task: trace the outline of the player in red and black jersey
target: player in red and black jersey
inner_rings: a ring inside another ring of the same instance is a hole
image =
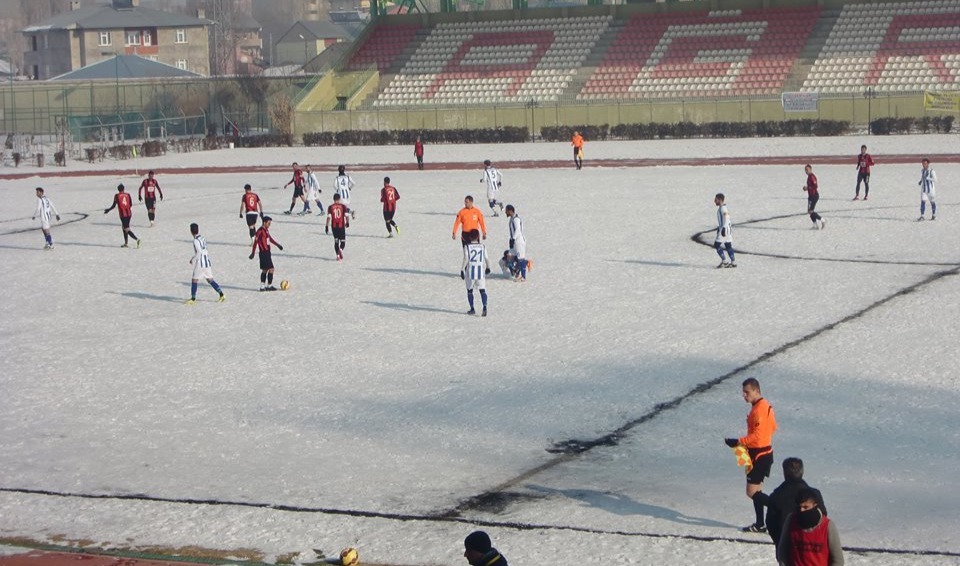
[[[381,191],[381,201],[383,204],[383,216],[388,233],[388,238],[393,238],[393,230],[395,228],[398,236],[400,232],[398,226],[394,220],[394,216],[396,211],[396,201],[400,198],[397,189],[390,184],[390,177],[384,177],[384,186]]]
[[[292,183],[294,186],[294,191],[291,202],[290,209],[283,214],[291,214],[298,198],[306,205],[307,202],[304,194],[305,178],[302,170],[296,161],[292,164],[293,170],[293,174],[291,180],[284,185],[284,189]]]
[[[269,216],[264,216],[262,225],[255,233],[252,249],[249,259],[253,260],[255,253],[259,252],[259,258],[261,273],[261,284],[260,291],[275,291],[276,289],[272,284],[274,272],[270,244],[273,243],[282,251],[283,247],[280,243],[273,239],[269,232],[269,230],[272,220]]]
[[[340,195],[336,193],[333,195],[334,203],[329,206],[327,210],[327,214],[325,231],[328,235],[332,227],[334,239],[334,246],[338,261],[342,261],[343,257],[343,250],[345,247],[346,229],[349,225],[348,208],[340,202]]]
[[[242,202],[240,212],[240,218],[246,217],[251,242],[255,236],[257,219],[263,217],[262,205],[259,196],[253,192],[250,184],[245,184],[244,188],[245,192],[242,198]]]
[[[868,200],[869,192],[869,186],[871,167],[875,164],[871,156],[867,151],[867,145],[861,145],[861,152],[857,157],[857,169],[858,173],[855,196],[853,200],[860,200],[860,189],[861,181],[864,185],[864,196],[863,200]]]
[[[150,226],[154,227],[156,198],[158,193],[161,200],[163,200],[163,194],[159,184],[155,177],[155,171],[148,171],[148,178],[143,180],[138,191],[138,199],[141,203],[145,199],[145,205],[148,211],[148,217],[150,222]]]
[[[124,238],[124,244],[120,247],[128,247],[128,242],[131,237],[137,242],[137,248],[141,247],[141,241],[130,229],[130,223],[132,216],[132,199],[131,195],[125,192],[125,188],[123,184],[119,184],[117,188],[118,193],[116,194],[111,206],[103,211],[105,215],[115,208],[117,208],[121,222]]]
[[[823,229],[825,223],[821,216],[814,210],[819,199],[818,184],[817,178],[812,171],[812,165],[805,165],[805,171],[807,175],[807,180],[805,186],[801,189],[807,192],[808,200],[808,212],[815,229]]]

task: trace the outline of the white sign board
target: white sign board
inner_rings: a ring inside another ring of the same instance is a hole
[[[819,99],[818,93],[814,92],[783,92],[781,98],[784,111],[789,113],[812,112],[817,112]]]

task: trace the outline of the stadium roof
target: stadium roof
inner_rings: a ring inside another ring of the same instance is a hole
[[[111,5],[87,6],[86,7],[61,13],[37,24],[26,27],[22,31],[26,33],[53,30],[73,30],[77,29],[100,30],[107,29],[193,27],[211,25],[212,21],[195,17],[136,6],[131,8],[118,8]]]
[[[363,25],[345,25],[328,21],[298,21],[286,31],[277,43],[294,42],[304,41],[298,35],[306,32],[313,36],[313,38],[318,40],[325,39],[340,39],[351,41],[357,37],[362,29]]]
[[[172,66],[135,55],[118,55],[113,58],[104,60],[49,79],[50,81],[73,80],[108,80],[189,77],[197,77],[201,75]]]

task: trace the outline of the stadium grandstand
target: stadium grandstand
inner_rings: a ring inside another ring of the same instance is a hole
[[[355,107],[388,109],[446,105],[495,105],[499,104],[707,99],[734,97],[776,97],[787,91],[828,94],[895,93],[960,90],[960,0],[931,0],[848,2],[824,0],[715,0],[711,2],[685,2],[571,6],[518,10],[479,10],[457,13],[409,13],[376,17],[343,61],[342,68],[356,71],[375,68],[380,79]]]

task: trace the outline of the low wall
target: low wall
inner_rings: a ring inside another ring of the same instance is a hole
[[[820,99],[819,112],[803,113],[785,113],[779,99],[751,100],[673,101],[669,102],[567,103],[510,106],[506,105],[394,109],[375,109],[317,112],[298,112],[295,117],[295,133],[297,137],[308,132],[360,130],[491,128],[507,126],[527,127],[534,132],[545,126],[559,126],[644,123],[672,123],[687,121],[696,123],[774,121],[809,118],[846,121],[865,127],[869,119],[888,117],[914,117],[946,115],[942,113],[924,111],[922,93],[877,96],[872,101],[859,96],[839,96]]]

